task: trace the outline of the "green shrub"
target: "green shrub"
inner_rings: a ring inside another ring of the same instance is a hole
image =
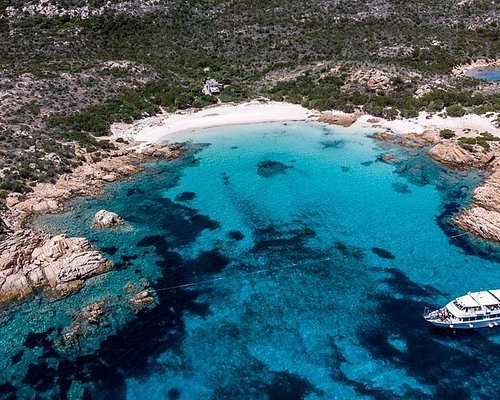
[[[456,136],[453,130],[449,129],[444,129],[440,131],[440,137],[445,139],[449,139],[454,137]]]
[[[466,110],[460,105],[459,104],[456,104],[446,107],[446,111],[449,117],[461,117],[465,115],[466,114]]]

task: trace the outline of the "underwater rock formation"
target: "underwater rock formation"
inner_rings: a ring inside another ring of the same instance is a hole
[[[257,174],[265,178],[269,178],[275,176],[279,174],[284,174],[287,169],[292,169],[292,166],[288,166],[280,162],[269,160],[259,162]]]

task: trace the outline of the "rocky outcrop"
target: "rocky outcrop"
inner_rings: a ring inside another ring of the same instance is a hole
[[[350,114],[342,113],[323,112],[318,119],[319,122],[330,124],[337,125],[344,127],[348,127],[355,123],[361,114],[355,113]]]
[[[108,157],[97,162],[88,161],[88,163],[75,169],[72,173],[63,175],[54,183],[39,183],[35,186],[33,191],[24,197],[18,194],[10,195],[7,200],[7,211],[4,216],[9,220],[11,226],[16,230],[22,229],[24,222],[34,215],[60,212],[63,207],[64,201],[76,196],[91,196],[99,194],[105,184],[137,173],[142,170],[141,163],[150,158],[158,158],[173,159],[179,157],[181,144],[172,144],[170,145],[150,145],[132,146],[111,152]]]
[[[479,207],[473,207],[466,210],[453,219],[454,223],[463,230],[485,239],[493,241],[500,242],[500,212],[489,210]]]
[[[421,134],[412,133],[404,134],[395,134],[391,132],[377,132],[371,135],[372,139],[386,142],[390,142],[398,145],[404,147],[424,147],[430,144],[428,139]]]
[[[24,230],[16,232],[0,243],[0,304],[22,300],[31,295],[36,288],[47,287],[53,296],[59,297],[69,294],[82,286],[87,278],[100,274],[111,267],[111,263],[92,247],[85,238],[72,238],[62,234],[51,238],[46,233],[29,230]]]
[[[482,238],[495,241],[500,242],[500,170],[497,170],[480,186],[474,190],[472,201],[472,206],[461,213],[454,220],[457,226],[464,230],[472,233]]]
[[[155,302],[155,300],[151,293],[147,290],[143,290],[132,297],[129,301],[129,303],[133,311],[136,313],[141,311],[148,307],[151,304]]]
[[[2,231],[6,237],[0,241],[0,305],[25,299],[43,287],[47,294],[57,298],[71,293],[80,288],[88,278],[102,273],[111,267],[111,262],[107,260],[83,238],[72,238],[62,235],[51,237],[45,233],[25,228],[26,223],[32,215],[58,212],[62,210],[64,201],[78,195],[98,195],[106,183],[129,176],[142,170],[141,163],[150,158],[174,159],[180,156],[180,144],[164,145],[141,144],[136,146],[132,145],[110,152],[107,157],[97,162],[87,159],[87,163],[77,168],[70,174],[63,175],[54,183],[38,183],[32,192],[26,195],[16,193],[10,194],[6,200],[7,209],[1,216],[5,226]],[[103,210],[97,217],[98,226],[113,226],[124,222],[118,215]],[[90,157],[87,153],[81,153],[81,157]]]
[[[456,166],[478,166],[483,164],[487,160],[483,153],[479,152],[475,153],[469,151],[463,148],[456,142],[442,142],[444,143],[439,143],[429,150],[428,154],[435,160],[447,165]]]
[[[101,210],[96,213],[91,226],[98,228],[110,228],[126,224],[125,223],[124,220],[116,213],[105,210]]]
[[[383,90],[387,91],[392,89],[390,77],[382,71],[378,69],[360,69],[351,74],[349,81],[354,83],[366,85],[369,89],[376,90]]]

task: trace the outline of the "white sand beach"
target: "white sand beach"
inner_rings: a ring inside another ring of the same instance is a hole
[[[256,100],[235,105],[221,105],[210,107],[197,111],[184,111],[173,113],[166,113],[141,119],[131,124],[116,123],[111,127],[112,139],[122,138],[138,142],[155,143],[162,141],[165,137],[177,133],[221,126],[273,122],[300,121],[317,121],[321,114],[319,111],[309,110],[300,105],[283,102],[265,101]],[[446,129],[452,129],[458,133],[467,135],[469,130],[472,134],[487,131],[500,137],[500,129],[493,125],[496,116],[486,117],[472,114],[457,118],[447,117],[421,112],[417,118],[407,119],[387,120],[367,115],[361,115],[353,125],[363,127],[369,126],[398,134],[413,133],[420,134],[429,128]],[[335,115],[345,115],[339,111],[331,111]]]
[[[483,132],[487,131],[497,136],[500,136],[500,128],[497,128],[493,123],[497,116],[492,115],[489,117],[473,114],[469,114],[462,117],[443,117],[436,114],[430,114],[426,112],[421,112],[417,118],[406,119],[388,120],[377,118],[379,122],[373,123],[367,122],[375,117],[368,115],[362,115],[355,124],[360,124],[377,126],[385,130],[389,130],[397,134],[413,133],[420,134],[425,130],[429,128],[446,129],[450,129],[454,131],[458,134],[462,134],[467,135],[467,131],[476,132]]]
[[[197,111],[189,111],[163,114],[139,120],[132,124],[115,123],[111,129],[114,139],[121,137],[131,140],[143,142],[157,142],[162,140],[165,136],[180,132],[230,125],[275,122],[315,120],[319,113],[309,110],[299,105],[290,103],[269,101],[252,101],[235,105],[222,105],[210,107]]]

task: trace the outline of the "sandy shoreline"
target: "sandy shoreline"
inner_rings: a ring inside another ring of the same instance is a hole
[[[310,110],[295,104],[266,101],[254,101],[241,104],[216,106],[199,111],[195,111],[160,115],[143,119],[132,124],[114,124],[112,128],[113,139],[122,138],[136,142],[142,142],[144,146],[165,141],[170,135],[175,141],[175,133],[232,125],[295,121],[307,121],[363,128],[372,128],[375,136],[380,140],[388,140],[403,146],[416,147],[430,146],[429,156],[450,167],[468,168],[472,167],[485,169],[491,172],[491,177],[474,191],[472,203],[468,209],[461,212],[454,220],[460,228],[482,238],[500,242],[500,198],[496,188],[500,186],[500,142],[493,140],[488,142],[487,148],[483,148],[476,140],[483,135],[500,137],[500,126],[494,123],[498,115],[490,112],[489,116],[467,115],[460,117],[450,117],[422,112],[416,118],[391,120],[360,114],[347,114],[336,111],[322,113]],[[451,129],[455,135],[451,138],[442,138],[439,133],[445,129]],[[476,141],[475,145],[464,146],[458,138]]]
[[[175,133],[223,126],[277,122],[298,121],[316,120],[320,114],[296,104],[268,101],[253,101],[234,105],[220,105],[207,108],[195,112],[191,111],[172,113],[167,113],[145,118],[130,124],[117,123],[111,127],[112,139],[122,138],[139,142],[157,143],[166,137]]]
[[[112,139],[123,138],[127,140],[138,142],[157,143],[176,133],[232,125],[255,124],[261,123],[303,121],[318,121],[321,113],[317,111],[309,110],[299,105],[290,103],[267,101],[253,101],[235,105],[223,105],[210,107],[199,111],[194,111],[162,114],[142,119],[131,124],[116,123],[111,127]],[[371,127],[398,134],[405,134],[409,133],[420,134],[431,128],[436,130],[449,129],[453,130],[460,134],[467,135],[472,131],[477,133],[487,131],[500,137],[500,128],[493,126],[494,116],[487,117],[476,115],[468,115],[456,118],[450,117],[441,117],[436,114],[431,115],[422,111],[417,118],[408,119],[388,120],[367,115],[361,115],[352,126]],[[342,116],[347,114],[337,111],[331,111],[332,114]]]
[[[29,297],[36,288],[48,286],[51,291],[67,294],[80,288],[86,277],[101,273],[108,268],[108,261],[88,244],[83,238],[51,237],[24,224],[34,215],[60,212],[67,200],[76,196],[98,195],[107,182],[115,181],[135,174],[141,170],[140,163],[151,157],[176,158],[180,156],[179,145],[161,145],[169,135],[175,141],[175,133],[231,125],[295,121],[337,124],[365,131],[369,128],[382,139],[403,143],[393,139],[403,138],[409,146],[433,146],[429,155],[445,164],[465,167],[472,166],[488,169],[493,173],[484,184],[475,190],[472,205],[454,220],[463,229],[483,238],[500,242],[500,196],[497,189],[500,185],[500,142],[493,141],[488,152],[480,148],[470,151],[461,147],[455,138],[450,140],[441,138],[439,132],[443,129],[451,129],[459,136],[476,136],[485,131],[500,137],[500,129],[492,125],[496,116],[486,116],[469,115],[459,118],[448,118],[422,113],[416,118],[391,121],[362,114],[347,114],[336,111],[325,113],[312,111],[295,104],[266,101],[254,101],[242,104],[216,106],[197,111],[158,115],[140,120],[132,124],[116,124],[112,127],[113,139],[121,137],[135,143],[127,145],[123,144],[104,159],[96,162],[88,159],[86,163],[71,173],[60,177],[56,183],[39,183],[34,187],[34,191],[26,195],[10,194],[7,199],[7,209],[2,214],[11,232],[0,250],[0,303],[8,303]],[[32,256],[35,249],[48,247],[48,253],[59,246],[61,241],[67,248],[74,247],[69,254],[63,253],[64,257],[84,256],[93,259],[91,263],[78,264],[64,263],[56,257],[48,258],[45,264]],[[69,265],[71,270],[63,272],[71,278],[69,282],[57,280],[58,274]]]

